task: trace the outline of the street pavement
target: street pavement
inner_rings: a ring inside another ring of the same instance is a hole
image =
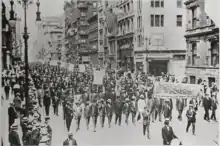
[[[90,121],[90,128],[91,129],[87,130],[84,118],[81,119],[80,131],[75,132],[75,121],[72,122],[72,128],[71,132],[72,132],[79,145],[162,145],[162,137],[161,130],[163,126],[163,122],[156,121],[155,123],[151,123],[150,128],[150,134],[151,138],[150,140],[145,136],[143,136],[142,127],[142,121],[139,121],[136,126],[131,123],[131,116],[129,125],[126,125],[123,118],[122,122],[122,126],[114,125],[114,118],[113,116],[112,127],[108,129],[107,120],[106,119],[104,128],[101,128],[99,119],[97,123],[97,128],[96,132],[93,132],[92,124]],[[192,136],[191,127],[188,133],[185,132],[186,128],[187,120],[185,114],[186,111],[183,112],[183,121],[177,120],[177,111],[173,109],[173,119],[170,124],[173,128],[176,135],[181,140],[184,145],[215,145],[215,142],[218,131],[218,122],[214,122],[212,121],[208,122],[203,120],[204,111],[201,106],[197,114],[196,131],[196,136]],[[67,132],[64,128],[64,122],[62,119],[62,112],[60,109],[60,116],[58,117],[51,114],[51,125],[53,129],[53,136],[52,145],[61,145],[64,139],[67,138]],[[218,117],[218,115],[220,114],[216,113]]]
[[[136,125],[136,126],[131,123],[131,116],[129,119],[129,125],[125,125],[125,117],[122,118],[122,126],[114,125],[114,117],[113,115],[112,127],[108,129],[107,121],[106,117],[105,123],[105,127],[101,129],[100,123],[98,119],[96,132],[93,132],[92,123],[92,119],[90,122],[90,129],[87,131],[86,126],[85,120],[82,116],[81,122],[80,129],[77,133],[75,130],[76,129],[74,119],[72,122],[71,131],[74,135],[74,137],[77,141],[79,145],[162,145],[162,138],[161,129],[163,126],[163,122],[156,121],[155,123],[151,123],[150,128],[150,135],[151,139],[147,139],[147,137],[143,136],[142,127],[142,121],[140,120]],[[183,142],[183,145],[216,145],[215,142],[219,127],[218,126],[218,122],[214,122],[212,121],[208,122],[203,120],[204,110],[201,106],[197,113],[196,132],[196,136],[192,136],[191,127],[188,133],[185,132],[187,121],[185,114],[186,110],[183,113],[183,121],[180,122],[177,118],[178,113],[174,108],[173,113],[173,119],[170,124],[173,128],[175,133],[179,139]],[[59,116],[53,115],[53,110],[51,106],[50,113],[50,118],[51,116],[50,124],[53,130],[52,133],[52,146],[58,146],[62,145],[62,143],[67,137],[67,132],[65,124],[64,124],[62,107],[60,105],[59,110]],[[10,101],[14,98],[12,96],[9,101],[4,101],[3,115],[1,115],[1,123],[4,133],[3,137],[5,145],[9,146],[8,139],[8,119],[7,110]],[[41,109],[42,116],[45,117],[45,113],[43,109]],[[215,114],[217,115],[217,119],[219,119],[219,111]]]

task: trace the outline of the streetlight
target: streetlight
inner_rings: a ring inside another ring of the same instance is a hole
[[[28,5],[29,5],[33,4],[33,0],[18,0],[18,3],[22,5],[24,9],[24,32],[23,37],[24,41],[25,51],[24,55],[25,59],[24,58],[25,62],[25,98],[26,112],[28,112],[29,100],[29,73],[28,56],[28,43],[29,35],[27,29],[28,29],[27,26],[27,11]],[[36,20],[37,21],[41,21],[39,8],[40,4],[39,0],[37,0],[36,5],[37,5]]]

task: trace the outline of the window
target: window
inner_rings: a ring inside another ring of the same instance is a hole
[[[158,27],[160,26],[160,15],[155,15],[155,26]]]
[[[154,15],[151,15],[151,27],[154,27]]]
[[[219,63],[219,47],[218,42],[214,41],[216,42],[212,42],[211,45],[211,65],[214,66],[218,65]]]
[[[155,7],[160,7],[160,0],[155,0]]]
[[[182,15],[177,15],[177,27],[182,27]]]
[[[159,16],[161,17],[160,22],[161,20],[161,27],[165,26],[164,25],[164,15]]]
[[[196,82],[196,77],[194,76],[190,76],[190,84],[195,84]]]
[[[154,0],[151,0],[151,7],[154,7]]]
[[[164,0],[161,0],[161,7],[164,7]]]
[[[197,45],[198,44],[194,43],[192,45],[192,65],[195,65],[196,64],[197,52]]]
[[[142,46],[141,45],[141,35],[138,35],[138,47]]]
[[[143,27],[142,26],[141,16],[138,16],[137,20],[138,22],[137,21],[138,27],[139,28]]]
[[[164,15],[151,15],[151,27],[155,27],[153,26],[158,27],[163,27],[164,25]]]
[[[142,11],[141,10],[141,0],[138,0],[138,10]]]
[[[182,0],[177,0],[177,8],[182,8]]]
[[[197,20],[196,16],[197,12],[196,10],[198,9],[194,8],[192,10],[192,28],[195,28],[196,26]]]

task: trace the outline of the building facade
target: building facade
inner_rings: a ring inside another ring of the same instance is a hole
[[[97,54],[98,50],[96,49],[98,48],[90,47],[89,40],[90,29],[88,19],[93,16],[94,12],[97,12],[97,0],[90,1],[80,0],[75,1],[77,2],[71,1],[66,3],[64,7],[65,15],[65,24],[66,30],[65,32],[66,46],[68,49],[68,62],[75,63],[83,64],[96,63],[97,61],[92,62],[94,61],[90,57],[95,58],[94,54],[98,55]]]
[[[187,59],[186,74],[189,79],[189,82],[193,84],[197,83],[199,78],[205,79],[210,86],[213,82],[219,82],[219,29],[212,20],[206,13],[205,10],[205,0],[189,0],[185,2],[187,13],[187,23],[186,32],[185,36],[187,44]]]
[[[134,68],[134,46],[135,38],[134,27],[136,23],[135,22],[135,12],[134,14],[135,5],[136,1],[130,0],[124,0],[117,3],[117,7],[121,10],[121,15],[119,15],[117,20],[118,26],[117,42],[117,54],[119,67],[122,68],[130,70],[133,70]]]
[[[42,22],[39,24],[38,25],[38,38],[35,43],[37,44],[35,45],[34,45],[38,51],[37,52],[41,59],[49,61],[52,60],[65,60],[65,55],[62,53],[65,53],[64,46],[64,20],[62,16],[58,17],[54,17],[56,16],[52,17],[46,17],[42,18]]]
[[[89,28],[88,32],[89,34],[88,39],[89,43],[89,47],[93,47],[90,49],[94,51],[92,53],[91,51],[90,58],[90,62],[91,60],[92,64],[97,65],[99,64],[98,55],[98,18],[97,9],[96,10],[91,12],[90,14],[92,14],[92,15],[88,17]],[[93,4],[96,5],[97,8],[97,2]]]
[[[185,68],[185,63],[186,43],[184,39],[185,31],[185,27],[184,23],[185,17],[185,12],[184,5],[182,0],[174,0],[170,1],[160,0],[137,0],[134,7],[136,8],[135,15],[136,15],[135,19],[137,19],[135,26],[135,30],[134,57],[134,63],[136,71],[143,71],[151,74],[158,75],[162,72],[171,74],[179,76],[184,76]]]

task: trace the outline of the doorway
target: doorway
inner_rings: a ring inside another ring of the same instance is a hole
[[[149,73],[155,76],[160,76],[162,72],[165,73],[167,73],[168,68],[167,70],[168,62],[167,60],[151,60],[153,61],[149,62]]]

